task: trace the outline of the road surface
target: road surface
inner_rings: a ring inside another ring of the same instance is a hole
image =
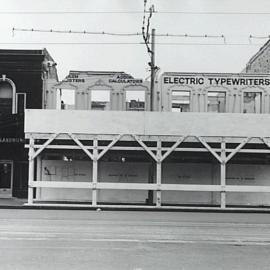
[[[48,270],[61,269],[122,270],[148,270],[167,269],[172,270],[201,269],[243,269],[247,270],[261,269],[259,270],[270,269],[270,214],[209,213],[181,212],[104,211],[72,210],[29,210],[1,209],[0,214],[0,269],[7,270]]]

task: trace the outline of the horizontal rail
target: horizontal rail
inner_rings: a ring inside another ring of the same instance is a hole
[[[45,148],[50,149],[63,149],[76,150],[80,150],[82,149],[78,146],[74,145],[49,145]],[[127,150],[134,151],[144,151],[143,147],[139,146],[138,147],[118,146],[114,146],[116,147],[111,147],[110,150],[119,151],[123,151]],[[209,152],[207,149],[203,148],[182,148],[180,147],[173,150],[176,152]],[[241,149],[237,152],[240,153],[259,153],[263,154],[264,153],[270,153],[270,149]],[[42,147],[42,145],[38,144],[34,144],[34,148],[38,149]],[[152,151],[156,151],[158,147],[148,147],[148,149]],[[226,152],[230,153],[231,152],[236,149],[230,148],[226,148]],[[85,146],[85,148],[89,150],[93,150],[95,148],[92,146]],[[211,148],[216,152],[221,152],[221,148]],[[170,147],[162,147],[162,151],[170,150]],[[101,150],[106,149],[106,146],[99,146],[98,149]],[[25,148],[29,148],[29,144],[27,144],[26,146],[25,144]]]
[[[233,185],[228,185],[225,187],[225,191],[228,192],[259,192],[257,193],[264,192],[270,192],[270,186],[249,186],[245,185],[241,186]]]
[[[123,190],[157,190],[157,184],[138,183],[112,183],[104,182],[101,182],[97,183],[97,189],[106,189]]]
[[[96,189],[103,190],[101,189],[128,190],[144,190],[167,191],[186,191],[209,192],[222,192],[220,191],[229,192],[270,192],[270,186],[249,186],[245,185],[241,186],[237,185],[227,185],[222,187],[221,185],[207,185],[185,184],[165,184],[157,185],[159,184],[137,183],[120,183],[100,182],[95,185],[91,182],[78,182],[56,181],[33,181],[29,186],[34,188],[63,188],[86,189]]]
[[[53,188],[67,188],[84,189],[91,189],[93,188],[93,184],[90,182],[76,182],[58,181],[35,181],[29,184],[30,187]]]
[[[209,143],[220,143],[224,137],[228,143],[241,143],[246,136],[204,136],[205,141]],[[98,137],[99,140],[111,141],[117,134],[110,134],[112,135],[106,134],[82,134],[76,133],[76,137],[80,140],[92,140]],[[178,140],[180,136],[170,135],[162,135],[156,135],[146,136],[141,134],[140,137],[143,141],[152,141],[156,142],[159,138],[164,142],[174,142]],[[41,139],[46,140],[51,137],[52,133],[33,133],[25,133],[25,138],[28,139],[31,137],[34,139]],[[262,144],[261,137],[252,137],[248,144]],[[57,138],[59,140],[71,140],[67,133],[60,133]],[[134,140],[131,134],[125,134],[121,139],[121,141],[132,141]],[[191,135],[185,138],[185,142],[198,142],[196,138]]]
[[[221,186],[219,185],[206,185],[186,184],[161,184],[160,189],[160,190],[169,191],[206,191],[220,192],[221,190]]]

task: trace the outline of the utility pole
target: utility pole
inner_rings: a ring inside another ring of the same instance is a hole
[[[151,60],[150,64],[151,70],[151,76],[150,93],[150,111],[154,111],[154,97],[155,79],[155,73],[156,69],[155,62],[155,29],[152,29],[151,38]]]
[[[155,29],[152,29],[151,34],[151,52],[150,50],[151,56],[151,62],[149,63],[151,70],[150,93],[150,111],[154,111],[154,99],[155,79],[155,73],[156,69],[155,62]],[[154,172],[155,164],[152,160],[149,171],[149,183],[154,183]],[[154,200],[154,194],[153,190],[149,190],[148,193],[148,198],[147,203],[150,205],[152,205]]]

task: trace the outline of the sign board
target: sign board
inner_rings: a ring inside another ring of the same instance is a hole
[[[165,85],[204,85],[206,84],[212,86],[269,86],[270,84],[270,78],[268,77],[257,77],[233,76],[229,77],[215,76],[206,76],[208,77],[202,76],[187,76],[183,75],[175,76],[163,76],[162,81]]]
[[[70,72],[70,74],[59,84],[59,88],[62,84],[65,85],[66,83],[70,83],[73,85],[77,85],[82,87],[86,87],[91,86],[97,82],[101,82],[105,84],[116,84],[120,85],[133,84],[143,84],[143,79],[138,79],[134,78],[128,74],[124,73],[100,74],[97,75],[93,74],[93,75],[82,72],[83,73],[77,72]]]

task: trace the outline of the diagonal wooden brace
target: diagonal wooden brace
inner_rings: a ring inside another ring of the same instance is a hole
[[[68,133],[69,137],[74,140],[75,143],[85,152],[88,157],[92,160],[94,159],[93,154],[82,144],[74,134],[70,133]]]
[[[220,163],[224,163],[223,162],[221,158],[208,144],[204,139],[200,137],[196,137],[205,147],[211,154],[212,152],[212,154]]]
[[[245,145],[247,143],[250,141],[251,137],[247,137],[249,138],[245,138],[232,152],[226,157],[225,162],[227,163],[236,153],[237,155],[237,151],[238,153],[240,149],[241,150]]]
[[[161,157],[161,162],[169,156],[181,143],[185,140],[187,136],[185,136],[180,138],[179,138],[171,148]]]
[[[134,138],[142,147],[157,163],[158,161],[157,156],[150,150],[140,138],[136,135],[132,135],[133,138],[134,136]]]
[[[100,152],[97,159],[100,159],[106,152],[110,150],[117,141],[119,141],[124,134],[120,134],[122,135],[119,135],[112,141],[111,142],[107,147]]]
[[[260,139],[266,144],[268,148],[270,148],[270,144],[269,139],[263,137],[263,138]]]
[[[30,158],[29,156],[29,160],[32,160],[36,158],[54,139],[56,139],[59,134],[60,133],[55,133],[57,134],[54,134],[36,151],[34,153]]]

